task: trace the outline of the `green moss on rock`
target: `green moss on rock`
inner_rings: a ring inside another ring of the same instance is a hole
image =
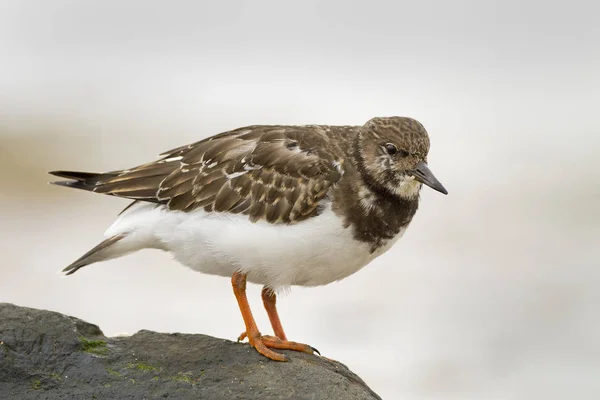
[[[106,342],[102,340],[89,340],[83,336],[79,336],[79,339],[82,344],[82,351],[93,354],[98,355],[104,355],[108,351]]]

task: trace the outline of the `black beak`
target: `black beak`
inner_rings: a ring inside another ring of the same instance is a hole
[[[415,179],[437,191],[447,195],[448,193],[444,187],[437,179],[431,171],[428,166],[425,162],[420,162],[415,169],[409,172],[415,177]]]

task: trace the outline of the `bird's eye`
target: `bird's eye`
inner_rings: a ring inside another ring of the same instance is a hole
[[[398,149],[395,145],[391,143],[388,143],[383,146],[388,154],[393,156],[394,155],[398,155],[401,157],[406,157],[410,154],[408,152],[402,149]]]
[[[398,151],[397,147],[394,144],[388,143],[384,146],[386,151],[389,155],[395,155]]]

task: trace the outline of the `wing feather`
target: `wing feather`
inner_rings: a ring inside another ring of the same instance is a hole
[[[101,179],[94,182],[94,191],[117,196],[165,204],[169,209],[188,212],[197,209],[218,212],[244,213],[253,221],[264,220],[271,223],[292,223],[300,221],[318,213],[318,207],[341,177],[343,172],[340,166],[343,160],[343,153],[316,127],[253,126],[223,133],[207,139],[163,153],[158,161],[127,170],[113,172],[101,175]]]

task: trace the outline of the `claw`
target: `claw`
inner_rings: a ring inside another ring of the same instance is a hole
[[[312,354],[316,353],[320,355],[319,351],[313,347],[305,344],[284,340],[282,340],[275,336],[263,335],[259,335],[255,337],[249,337],[245,334],[241,334],[237,341],[243,340],[243,338],[248,337],[250,345],[254,347],[259,353],[272,360],[279,361],[288,361],[289,359],[286,355],[278,353],[270,349],[290,350],[303,352],[308,354]]]

